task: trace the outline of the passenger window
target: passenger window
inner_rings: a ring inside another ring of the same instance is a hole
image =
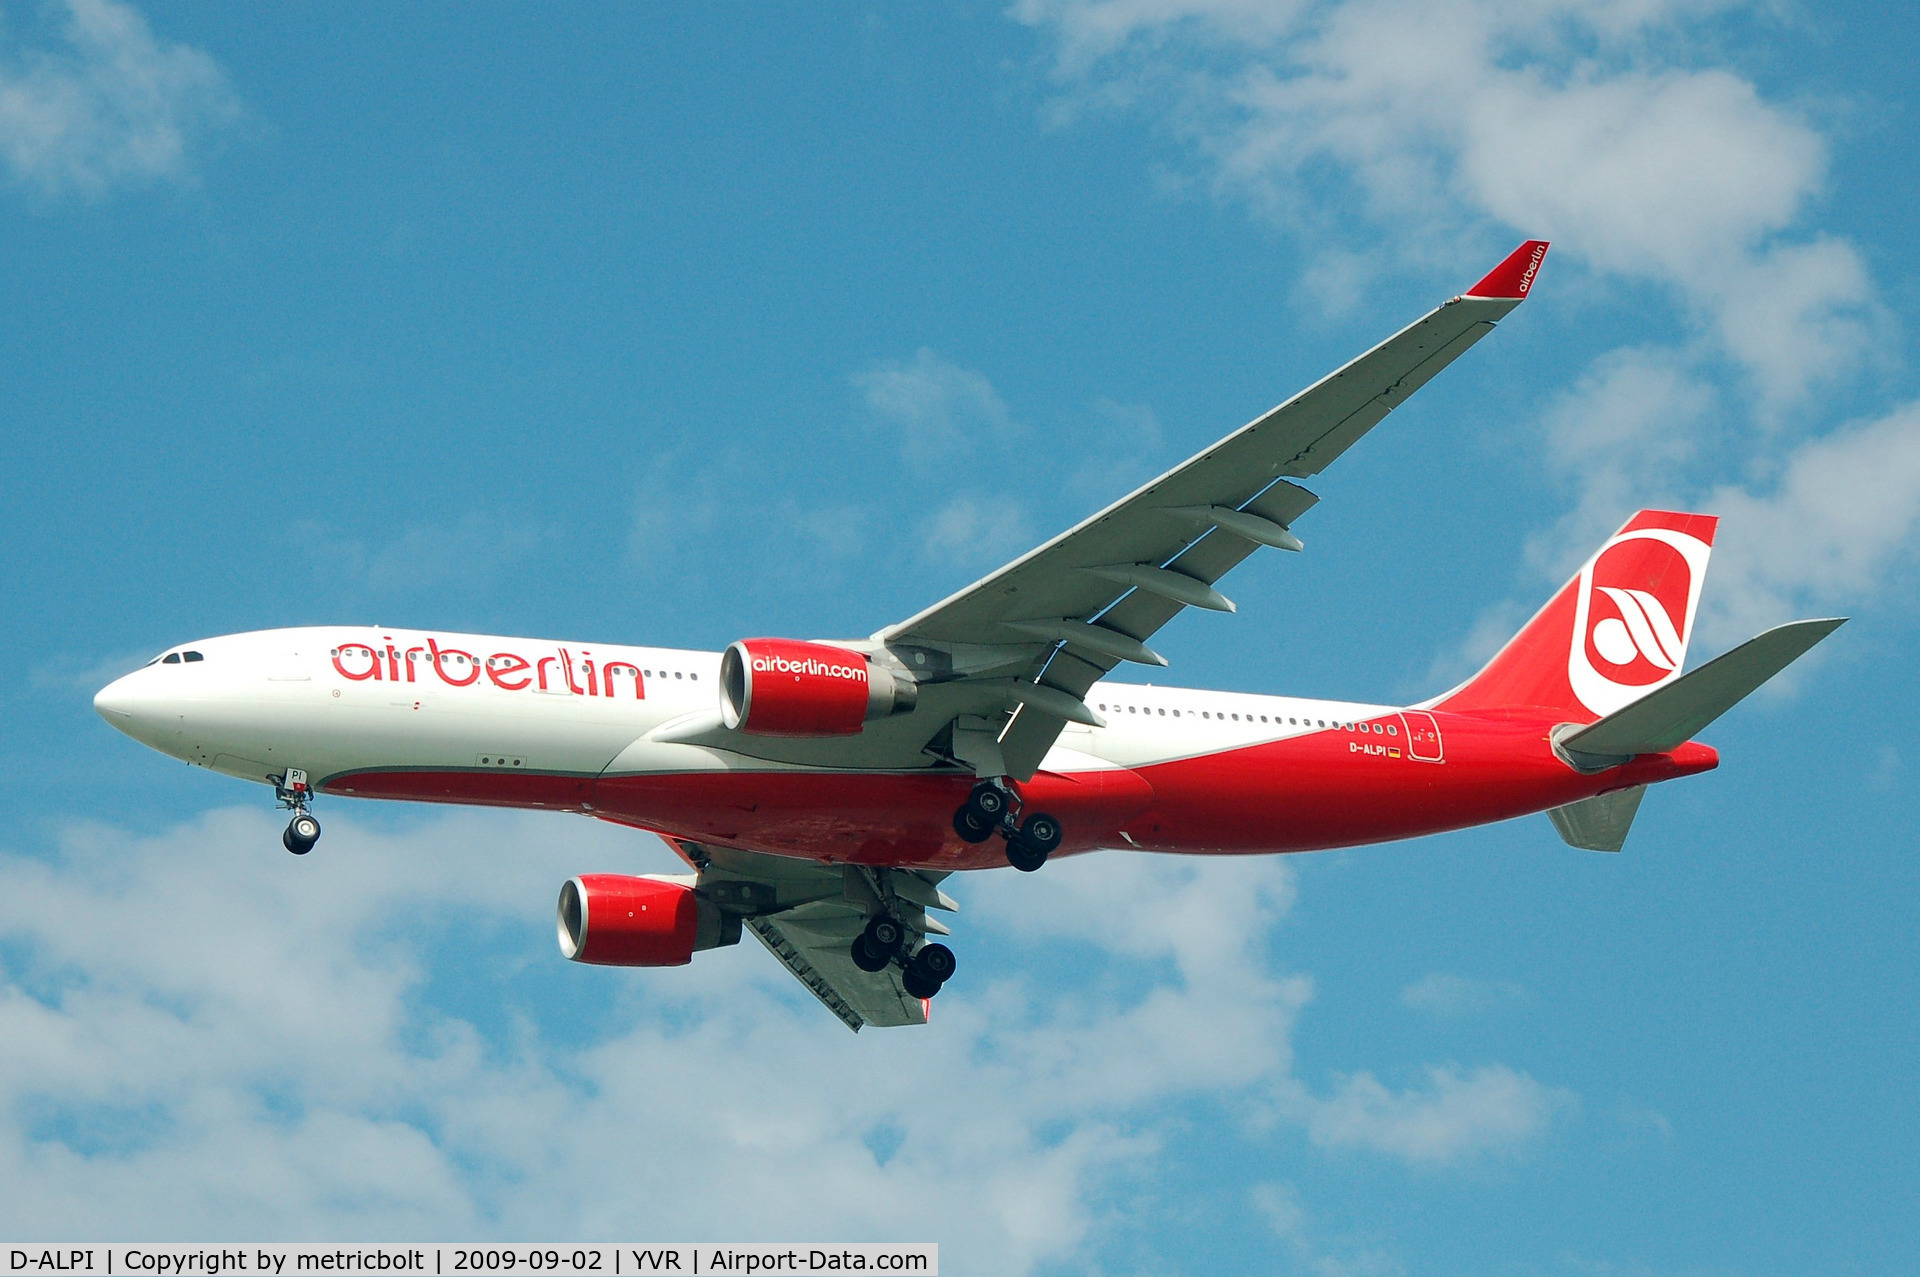
[[[682,672],[677,671],[673,673],[675,679],[681,679],[683,676]]]
[[[1387,731],[1390,736],[1397,736],[1397,727],[1391,724],[1387,726]]]
[[[168,653],[163,659],[163,663],[170,664],[180,664],[180,656],[178,652],[173,653]]]
[[[1158,714],[1161,716],[1165,716],[1167,711],[1163,708],[1158,710]]]
[[[184,661],[189,662],[199,662],[204,660],[203,655],[197,651],[188,651],[183,654]]]

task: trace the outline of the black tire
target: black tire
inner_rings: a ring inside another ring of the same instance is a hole
[[[911,964],[913,970],[939,984],[943,984],[952,977],[958,963],[952,950],[943,944],[935,942],[927,944],[916,953]]]
[[[962,841],[971,844],[977,844],[987,841],[994,833],[994,826],[983,821],[970,805],[960,807],[954,816],[953,825],[956,833]]]
[[[295,841],[303,843],[310,849],[318,840],[321,835],[321,825],[311,814],[301,813],[293,818],[288,827],[288,832]]]
[[[930,998],[938,994],[941,986],[939,982],[921,974],[916,969],[909,967],[902,974],[902,986],[909,996],[916,998]]]
[[[296,839],[291,824],[283,833],[283,845],[288,852],[297,856],[304,855],[311,851],[313,844]]]
[[[1028,873],[1035,872],[1045,864],[1048,853],[1034,848],[1021,837],[1017,836],[1008,840],[1006,846],[1006,856],[1009,863],[1017,870]]]
[[[874,953],[869,945],[866,937],[863,935],[855,938],[851,946],[851,957],[856,966],[867,972],[877,972],[883,970],[891,960],[888,956]]]
[[[890,956],[898,952],[905,939],[905,929],[899,921],[886,914],[877,914],[868,921],[863,938],[873,952]]]
[[[979,816],[990,827],[998,824],[1007,807],[1008,796],[1005,791],[992,784],[982,784],[975,787],[969,797],[967,806]]]
[[[1062,840],[1063,832],[1059,820],[1045,813],[1035,813],[1027,818],[1021,829],[1021,839],[1044,856],[1057,848]]]

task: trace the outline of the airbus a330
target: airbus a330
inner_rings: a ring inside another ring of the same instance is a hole
[[[1296,525],[1318,500],[1304,485],[1522,303],[1548,248],[1530,240],[1470,289],[1206,450],[964,590],[864,639],[743,638],[722,653],[345,625],[250,632],[183,643],[100,691],[94,705],[112,726],[167,755],[271,787],[292,815],[282,842],[304,856],[321,836],[310,807],[318,794],[569,811],[658,834],[688,865],[685,875],[579,874],[560,889],[556,933],[566,958],[614,966],[675,966],[751,932],[848,1026],[920,1024],[956,965],[939,915],[958,908],[941,885],[955,871],[1041,868],[1049,859],[1104,848],[1205,855],[1297,852],[1405,839],[1544,811],[1572,846],[1618,851],[1649,785],[1710,770],[1718,756],[1693,736],[1842,622],[1810,619],[1773,629],[1688,674],[1682,672],[1717,525],[1712,515],[1643,509],[1627,521],[1482,670],[1455,689],[1412,706],[1336,702],[1109,681],[1119,665],[1166,666],[1148,640],[1186,607],[1233,612],[1217,583],[1261,547],[1300,552]]]

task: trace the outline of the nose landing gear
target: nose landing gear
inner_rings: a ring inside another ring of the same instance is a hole
[[[1023,872],[1035,872],[1062,841],[1063,830],[1057,819],[1045,813],[1034,813],[1019,823],[1019,805],[1007,788],[998,781],[983,781],[976,785],[954,816],[953,825],[958,836],[968,843],[979,844],[998,832],[1006,841],[1006,854],[1009,864]]]
[[[275,790],[280,808],[293,811],[294,815],[283,833],[282,841],[286,850],[295,855],[304,855],[311,851],[321,836],[321,825],[307,809],[312,796],[306,772],[290,768],[278,782]]]

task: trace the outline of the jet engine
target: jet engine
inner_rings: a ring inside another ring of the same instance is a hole
[[[750,734],[793,737],[831,737],[856,735],[867,722],[912,710],[917,700],[917,685],[903,673],[899,675],[862,653],[831,645],[791,640],[762,638],[737,641],[723,653],[720,681],[721,711],[726,727]]]
[[[695,951],[738,943],[741,925],[738,915],[726,914],[696,893],[688,883],[669,878],[597,874],[572,877],[561,889],[557,911],[558,940],[563,955],[573,961],[612,966],[662,966],[687,964]]]

